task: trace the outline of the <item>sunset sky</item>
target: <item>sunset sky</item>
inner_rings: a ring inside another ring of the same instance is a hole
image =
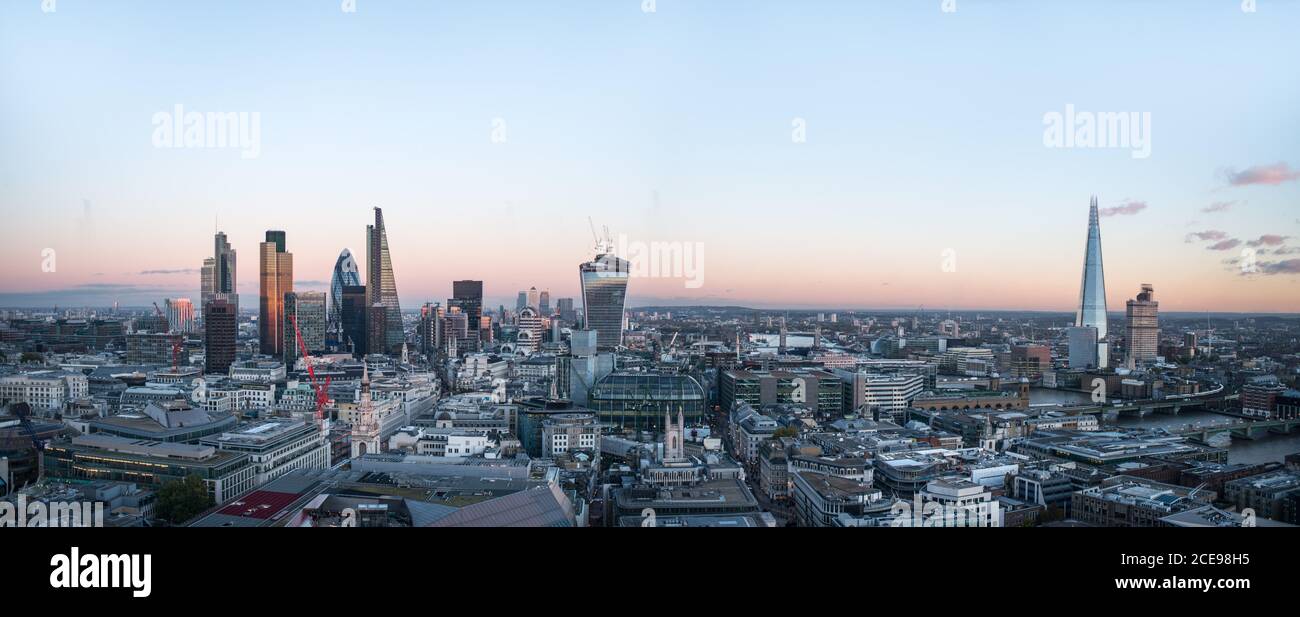
[[[638,0],[444,3],[358,0],[356,13],[343,13],[337,0],[199,3],[154,1],[60,0],[51,14],[33,0],[0,5],[0,306],[143,305],[169,297],[198,297],[200,267],[219,227],[238,249],[241,305],[256,307],[258,245],[267,229],[285,229],[299,288],[324,289],[339,251],[349,247],[364,269],[364,229],[375,205],[383,208],[403,307],[447,299],[453,279],[482,279],[492,307],[532,285],[557,297],[578,297],[577,265],[593,254],[588,218],[632,240],[703,245],[703,286],[691,290],[681,278],[632,280],[630,304],[722,304],[777,308],[1072,309],[1077,301],[1090,195],[1099,197],[1109,307],[1114,311],[1150,282],[1163,311],[1297,312],[1300,300],[1300,3],[1259,1],[1255,14],[1230,1],[1116,3],[1103,12],[1087,2],[958,1],[954,14],[934,2],[659,1],[649,14]],[[1136,158],[1125,148],[1051,148],[1044,146],[1044,116],[1068,107],[1090,112],[1149,112],[1150,157]],[[258,113],[261,154],[245,159],[237,148],[157,148],[152,117],[180,105],[188,111]],[[1255,249],[1256,272],[1244,274],[1237,261]],[[57,270],[41,271],[46,248],[55,249]],[[801,121],[807,141],[791,139]]]

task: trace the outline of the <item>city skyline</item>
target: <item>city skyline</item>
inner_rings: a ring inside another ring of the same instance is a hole
[[[200,9],[180,7],[130,19],[95,4],[64,6],[53,16],[6,6],[0,25],[4,52],[29,59],[0,66],[0,78],[13,87],[0,112],[25,119],[0,145],[0,201],[21,215],[0,231],[0,259],[14,266],[0,285],[0,306],[138,305],[166,297],[200,298],[197,281],[208,235],[220,228],[247,257],[266,228],[293,235],[298,289],[326,291],[339,250],[363,251],[357,230],[373,205],[387,210],[394,266],[407,307],[450,298],[453,279],[485,280],[485,306],[511,305],[514,292],[534,286],[558,297],[580,297],[572,266],[590,258],[588,216],[637,242],[699,243],[708,275],[699,289],[674,279],[634,279],[628,305],[740,305],[761,308],[878,308],[1071,310],[1077,300],[1079,200],[1096,193],[1107,232],[1109,306],[1120,306],[1142,282],[1159,286],[1165,311],[1286,312],[1300,304],[1300,152],[1300,85],[1283,60],[1300,51],[1286,24],[1300,6],[1275,5],[1255,15],[1236,10],[1172,12],[1157,6],[1125,6],[1123,28],[1084,7],[963,6],[954,16],[919,7],[843,6],[828,26],[824,10],[779,6],[743,11],[714,6],[671,6],[647,15],[635,7],[520,7],[516,14],[469,7],[366,6],[354,14],[280,6],[233,5],[201,14],[214,33],[240,28],[253,48],[275,47],[293,26],[297,53],[268,58],[203,37],[164,45],[136,32],[182,30]],[[262,135],[258,157],[245,159],[236,150],[160,148],[151,143],[153,115],[178,106],[201,112],[259,113]],[[1044,122],[1057,113],[1150,112],[1146,157],[1121,148],[1045,148]],[[257,260],[244,257],[237,292],[257,294]],[[328,86],[302,89],[279,80],[294,71]],[[1245,249],[1258,250],[1258,269],[1245,274],[1237,263]],[[989,42],[1003,27],[1024,33],[1016,44]],[[1209,35],[1236,52],[1223,56],[1200,44]],[[43,250],[56,250],[58,270],[42,272]],[[57,53],[42,53],[50,36],[72,41]],[[340,39],[369,52],[353,55],[336,48]],[[180,56],[194,60],[194,75],[172,64]],[[55,174],[70,164],[88,170],[71,178]],[[443,219],[461,222],[455,234],[441,234]],[[445,50],[462,51],[463,62],[444,59]],[[639,50],[608,53],[626,40]],[[962,54],[927,53],[947,44]],[[942,269],[949,250],[957,268]],[[748,53],[756,41],[772,51]]]

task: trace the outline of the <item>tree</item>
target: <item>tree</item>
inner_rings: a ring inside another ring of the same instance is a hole
[[[797,437],[799,433],[795,427],[779,427],[773,434],[773,438],[793,437]]]
[[[190,519],[213,505],[213,501],[201,477],[196,474],[191,474],[183,480],[172,481],[166,484],[158,491],[156,510],[157,517],[173,524],[179,524]]]
[[[35,352],[23,352],[20,357],[20,363],[24,364],[29,363],[39,363],[43,364],[45,360],[42,354]]]

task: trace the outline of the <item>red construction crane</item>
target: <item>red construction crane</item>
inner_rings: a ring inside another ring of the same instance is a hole
[[[290,318],[295,332],[295,337],[301,354],[307,366],[309,377],[316,396],[316,416],[318,421],[324,422],[324,409],[329,400],[328,389],[331,380],[328,376],[323,385],[318,382],[314,373],[314,367],[298,326],[296,316],[291,314]]]

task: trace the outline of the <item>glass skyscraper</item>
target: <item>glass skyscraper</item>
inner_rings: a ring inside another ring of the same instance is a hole
[[[399,353],[405,339],[402,324],[400,307],[381,208],[374,207],[375,224],[367,226],[367,276],[366,287],[368,311],[367,316],[371,338],[368,348],[368,353]],[[378,307],[382,307],[382,317],[373,315]]]
[[[460,280],[453,282],[453,296],[448,302],[448,307],[458,307],[466,314],[469,333],[469,338],[474,350],[480,349],[482,339],[481,328],[483,289],[483,282],[479,280]]]
[[[321,351],[325,346],[326,314],[326,296],[320,292],[304,291],[286,293],[284,297],[284,311],[283,360],[286,366],[291,369],[301,354],[298,338],[299,332],[309,353]]]
[[[293,291],[293,255],[286,251],[286,235],[284,231],[268,230],[265,235],[265,241],[259,245],[260,269],[259,320],[260,350],[262,354],[278,356],[284,353],[283,343],[286,338],[285,310],[283,304],[286,293]]]
[[[328,301],[328,338],[340,342],[344,341],[343,326],[343,295],[345,287],[354,287],[362,285],[358,266],[349,250],[345,248],[340,254],[337,260],[333,271]]]
[[[1096,357],[1096,366],[1103,368],[1108,366],[1106,337],[1107,333],[1107,313],[1103,263],[1099,224],[1099,213],[1097,199],[1094,195],[1090,204],[1089,221],[1081,283],[1079,307],[1076,314],[1076,327],[1088,327],[1096,329],[1097,350]]]
[[[597,331],[597,347],[601,350],[611,350],[621,345],[626,294],[630,273],[630,263],[607,251],[602,251],[595,259],[580,265],[580,282],[584,306],[585,329]]]
[[[224,294],[227,301],[234,305],[237,313],[238,308],[236,252],[230,245],[224,232],[216,232],[214,239],[214,268],[213,295]]]

